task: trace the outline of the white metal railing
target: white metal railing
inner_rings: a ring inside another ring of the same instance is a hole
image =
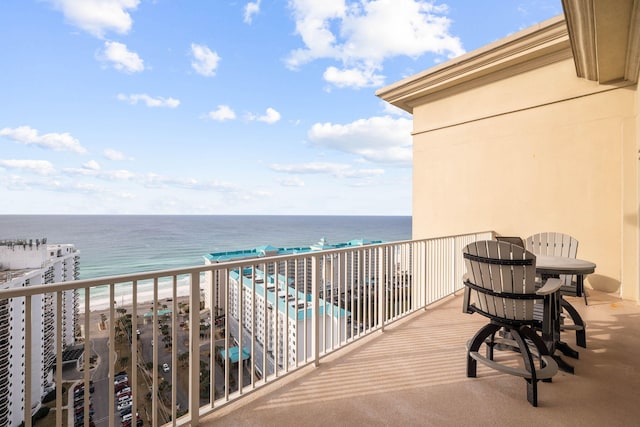
[[[77,340],[84,352],[76,370],[63,370],[63,345],[55,345],[55,384],[69,383],[67,411],[63,412],[62,387],[56,387],[55,425],[90,425],[89,413],[97,425],[120,425],[121,415],[130,409],[118,410],[120,384],[113,384],[118,371],[126,371],[132,396],[130,412],[139,415],[145,425],[195,425],[200,417],[302,366],[319,363],[322,357],[437,301],[461,289],[464,264],[461,257],[463,247],[472,241],[493,238],[492,231],[457,236],[381,244],[292,255],[250,259],[194,267],[0,290],[0,300],[23,299],[27,314],[31,311],[32,299],[49,294],[56,303],[56,343],[62,343],[62,302],[64,292],[78,292],[85,296],[80,308],[84,315]],[[25,351],[25,384],[33,384],[33,375],[40,375],[32,364],[33,332],[32,316],[24,316]],[[25,425],[31,426],[31,416],[39,407],[38,390],[28,386],[23,389]],[[92,380],[95,392],[88,392]]]

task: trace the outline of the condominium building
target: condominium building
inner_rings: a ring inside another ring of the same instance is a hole
[[[272,359],[282,366],[286,362],[291,365],[313,354],[310,329],[312,312],[309,302],[312,298],[313,270],[311,254],[316,254],[317,267],[320,326],[322,338],[319,342],[320,352],[337,344],[351,332],[349,306],[345,301],[357,301],[364,296],[363,300],[376,289],[375,282],[370,278],[375,277],[379,263],[380,248],[374,245],[384,242],[358,239],[330,245],[324,238],[309,246],[281,248],[262,246],[251,249],[207,254],[204,258],[206,264],[247,260],[251,261],[242,270],[235,268],[206,273],[204,290],[205,306],[217,314],[229,314],[228,322],[237,322],[241,317],[243,330],[253,334]],[[262,263],[261,258],[280,255],[300,255],[285,261],[277,260]],[[330,252],[336,249],[353,249],[352,251]]]
[[[23,421],[25,405],[29,405],[32,412],[37,410],[43,396],[52,389],[53,369],[58,344],[64,349],[74,344],[77,333],[78,296],[75,290],[61,292],[62,297],[59,302],[56,293],[31,296],[31,310],[27,313],[25,298],[0,299],[0,427],[19,425]],[[0,289],[9,289],[62,282],[77,279],[79,272],[79,251],[71,244],[55,245],[47,244],[46,239],[38,240],[0,240]],[[25,334],[28,317],[31,323],[31,384],[25,384],[26,342]],[[57,342],[56,325],[58,304],[61,304],[62,319],[61,342]],[[26,387],[30,388],[31,402],[24,401]]]
[[[295,365],[297,360],[303,360],[313,354],[311,329],[312,315],[311,295],[304,292],[296,292],[284,276],[275,274],[266,274],[262,271],[249,268],[243,270],[242,274],[237,270],[230,272],[230,277],[228,312],[228,322],[242,320],[243,330],[255,336],[256,340],[269,355],[272,360],[276,360],[279,366],[283,367],[286,361],[290,366]],[[346,338],[344,334],[348,333],[349,312],[320,298],[318,303],[319,333],[323,339],[319,340],[320,352],[338,345],[340,341]]]
[[[374,240],[356,239],[345,242],[330,244],[323,238],[316,243],[308,246],[288,247],[276,247],[268,245],[248,249],[205,254],[204,259],[207,265],[229,261],[256,260],[256,267],[267,274],[279,274],[291,279],[295,278],[299,291],[305,291],[311,294],[312,278],[311,258],[303,255],[335,249],[363,248],[367,246],[384,243],[380,240]],[[354,251],[350,259],[340,259],[328,253],[319,259],[319,268],[323,271],[320,292],[320,296],[331,293],[331,283],[339,283],[338,277],[343,277],[342,283],[358,282],[360,276],[368,276],[368,269],[375,268],[377,250]],[[212,285],[203,287],[205,308],[214,309],[223,307],[224,293],[226,277],[218,271],[215,278],[208,271],[205,275],[205,283]],[[260,259],[281,255],[302,255],[296,261],[260,263]],[[358,260],[359,256],[368,261],[364,263],[365,271],[352,271],[352,265],[359,265]]]

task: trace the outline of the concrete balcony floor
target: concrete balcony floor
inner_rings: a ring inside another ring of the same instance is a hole
[[[563,340],[581,352],[579,360],[563,358],[575,366],[575,376],[561,371],[548,383],[538,382],[539,405],[536,409],[527,403],[525,381],[521,378],[500,373],[478,364],[478,378],[466,378],[465,343],[485,321],[481,315],[462,314],[462,296],[451,297],[437,305],[399,322],[322,360],[318,367],[306,367],[272,384],[259,389],[237,402],[225,406],[201,421],[201,425],[230,426],[496,426],[636,426],[640,419],[640,306],[590,289],[588,307],[581,298],[570,298],[587,323],[587,349],[575,346],[575,333],[563,332]]]

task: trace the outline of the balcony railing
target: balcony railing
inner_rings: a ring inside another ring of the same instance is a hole
[[[462,248],[471,241],[492,238],[492,231],[465,235],[392,243],[274,257],[248,259],[194,267],[0,290],[0,299],[23,299],[26,313],[31,313],[33,296],[55,294],[56,320],[55,342],[63,343],[63,300],[66,292],[77,292],[82,295],[79,343],[83,351],[76,380],[87,390],[92,379],[101,398],[92,398],[92,393],[82,393],[83,398],[74,399],[74,387],[69,388],[68,411],[63,411],[62,387],[56,387],[56,411],[50,412],[57,425],[68,424],[66,417],[72,417],[75,424],[89,426],[89,419],[75,413],[94,413],[93,418],[116,426],[121,417],[117,392],[123,387],[113,383],[118,371],[126,371],[132,396],[130,413],[138,413],[146,425],[195,425],[200,418],[299,368],[311,364],[318,365],[323,357],[461,289],[464,264],[461,258]],[[34,315],[24,317],[25,357],[24,384],[38,384],[31,377],[40,374],[32,355],[40,343],[32,339]],[[24,392],[24,415],[26,427],[31,425],[31,415],[38,409],[42,391],[28,388]],[[74,380],[63,377],[63,345],[56,344],[54,383]]]

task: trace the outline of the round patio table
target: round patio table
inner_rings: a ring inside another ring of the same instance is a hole
[[[555,275],[566,274],[578,276],[578,280],[583,280],[584,276],[595,272],[596,264],[592,262],[580,259],[558,256],[536,255],[536,271],[541,274]]]
[[[543,328],[543,336],[546,336],[546,340],[549,344],[552,355],[556,349],[560,350],[564,355],[578,359],[579,353],[564,342],[560,340],[561,319],[560,318],[562,309],[566,310],[573,321],[576,332],[576,339],[577,345],[586,348],[586,343],[585,324],[581,317],[575,308],[557,292],[556,313],[555,319]],[[584,291],[584,276],[595,272],[596,264],[592,262],[580,259],[558,256],[536,255],[536,271],[539,275],[557,277],[560,275],[576,275],[576,296],[581,296]],[[573,373],[575,368],[558,357],[554,357],[563,371]]]

